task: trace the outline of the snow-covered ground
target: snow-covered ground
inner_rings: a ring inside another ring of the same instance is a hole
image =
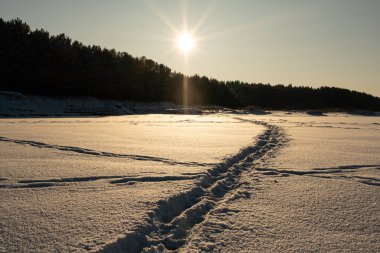
[[[317,251],[380,252],[380,118],[337,114],[313,116],[302,113],[260,113],[252,114],[154,115],[138,115],[103,117],[49,118],[0,118],[0,252],[85,252],[89,251],[110,252],[159,252],[173,250],[187,252],[213,251],[220,252],[305,252]]]
[[[106,242],[111,242],[143,223],[148,212],[154,210],[158,201],[192,189],[195,181],[226,158],[235,154],[243,147],[252,145],[255,137],[263,131],[264,127],[218,115],[210,116],[144,115],[146,116],[130,116],[87,118],[58,118],[0,119],[0,161],[1,228],[0,251],[48,252],[55,251],[100,249]]]
[[[242,186],[228,194],[225,199],[205,217],[205,221],[193,229],[182,252],[199,252],[199,250],[221,252],[380,252],[380,119],[375,117],[350,116],[342,114],[330,114],[325,117],[306,117],[300,113],[285,116],[245,116],[245,120],[261,120],[282,127],[287,139],[285,146],[273,155],[259,159],[252,170],[243,173],[239,181]],[[246,197],[237,199],[233,198],[235,191],[245,192]]]

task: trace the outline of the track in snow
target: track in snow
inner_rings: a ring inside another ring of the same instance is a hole
[[[202,222],[210,211],[214,209],[218,202],[222,200],[227,193],[239,187],[239,180],[243,172],[253,169],[255,165],[262,157],[271,155],[287,142],[287,138],[283,130],[279,127],[258,121],[252,121],[239,118],[234,118],[239,120],[261,125],[266,128],[263,134],[259,135],[256,141],[253,145],[243,149],[237,154],[227,159],[223,162],[208,170],[206,174],[199,179],[191,190],[177,194],[165,200],[159,201],[157,208],[149,213],[144,222],[132,232],[127,233],[124,237],[118,239],[104,246],[99,252],[161,252],[165,250],[169,250],[176,251],[186,244],[189,233],[194,226]]]
[[[380,170],[380,165],[349,165],[347,166],[342,166],[330,168],[318,168],[307,170],[291,170],[285,169],[263,168],[256,168],[256,170],[260,172],[264,175],[279,176],[277,175],[284,176],[294,175],[299,176],[307,176],[323,178],[328,179],[335,179],[351,181],[373,186],[380,186],[380,178],[377,176],[368,176],[354,175],[360,169],[370,169],[374,172]]]
[[[157,182],[172,181],[193,180],[199,177],[200,174],[195,174],[193,175],[164,176],[98,176],[82,177],[60,178],[45,179],[41,179],[33,180],[35,179],[20,180],[15,184],[0,184],[0,189],[5,188],[40,188],[53,187],[64,186],[68,183],[74,183],[89,182],[101,180],[114,179],[108,182],[114,184],[132,184],[138,182]],[[5,178],[0,178],[0,181],[4,181],[8,179]]]
[[[141,155],[125,154],[113,153],[104,151],[100,151],[79,147],[57,145],[34,141],[28,140],[23,140],[13,139],[5,137],[0,136],[0,142],[8,142],[16,144],[25,145],[40,148],[53,149],[62,151],[73,152],[82,154],[87,155],[104,157],[121,158],[125,158],[133,160],[146,161],[160,162],[166,164],[172,165],[195,166],[209,166],[215,164],[208,163],[186,162],[177,161],[170,159],[160,157],[146,156]]]

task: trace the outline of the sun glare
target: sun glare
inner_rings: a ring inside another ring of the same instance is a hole
[[[194,39],[192,35],[188,33],[183,33],[177,37],[177,47],[184,53],[189,53],[194,47],[195,43]]]

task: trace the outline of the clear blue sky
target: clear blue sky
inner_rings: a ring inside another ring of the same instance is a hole
[[[32,28],[43,28],[53,34],[65,33],[74,40],[127,52],[135,56],[145,56],[168,66],[173,70],[190,74],[196,73],[223,80],[236,80],[277,84],[276,83],[315,86],[337,86],[361,91],[380,96],[380,0],[248,0],[190,0],[186,1],[176,0],[137,0],[133,1],[121,0],[0,0],[0,16],[6,20],[18,17],[28,23]],[[186,67],[183,54],[177,49],[174,41],[178,32],[183,31],[186,23],[188,31],[194,31],[194,37],[198,40],[195,50],[188,54]]]

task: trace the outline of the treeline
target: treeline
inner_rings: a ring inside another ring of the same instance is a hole
[[[28,25],[19,19],[5,21],[0,18],[0,90],[21,92],[27,94],[54,96],[89,96],[104,99],[126,100],[148,102],[169,101],[177,104],[196,105],[216,105],[230,107],[254,106],[271,109],[331,109],[335,108],[346,109],[380,110],[380,98],[375,97],[367,94],[340,88],[324,87],[319,88],[303,87],[294,87],[290,85],[249,84],[238,81],[226,82],[206,77],[195,76],[185,76],[172,70],[166,66],[144,57],[136,58],[124,52],[119,52],[97,46],[87,46],[77,41],[73,41],[63,34],[52,36],[43,29],[32,31]]]

